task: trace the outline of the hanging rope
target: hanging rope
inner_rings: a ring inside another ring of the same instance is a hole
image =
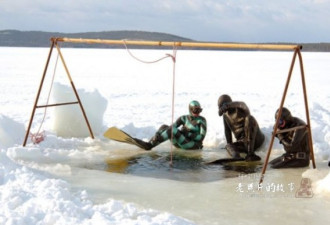
[[[30,133],[31,140],[34,144],[38,144],[39,143],[45,139],[45,131],[40,132],[41,129],[44,123],[47,112],[47,106],[45,108],[43,117],[39,127],[36,133]],[[52,78],[49,92],[47,97],[46,106],[47,104],[48,105],[50,98],[51,93],[53,86],[55,76],[58,62],[59,54],[58,54],[56,58],[56,60],[54,69]]]
[[[124,45],[126,49],[130,56],[140,62],[148,64],[156,63],[160,61],[170,57],[170,59],[171,57],[174,63],[175,61],[175,59],[173,55],[167,54],[163,57],[156,60],[151,61],[147,61],[140,59],[132,54],[130,50],[128,48],[126,44],[126,40],[123,40]]]
[[[128,48],[126,44],[126,40],[123,40],[124,45],[126,49],[130,56],[140,62],[148,64],[155,63],[156,63],[167,58],[171,58],[173,62],[172,89],[172,107],[171,105],[172,111],[171,115],[172,125],[174,122],[174,118],[175,94],[175,79],[176,73],[175,75],[176,67],[176,58],[177,48],[174,44],[173,47],[173,54],[167,54],[163,57],[162,58],[151,61],[147,61],[140,59],[132,54],[130,50]],[[173,145],[171,145],[170,156],[170,164],[172,167],[173,163]],[[171,141],[173,144],[173,131],[171,131]]]
[[[173,68],[172,85],[172,122],[171,124],[175,123],[174,122],[174,115],[175,109],[174,111],[175,105],[175,82],[176,72],[175,74],[176,68],[176,59],[177,47],[175,46],[173,46],[173,53],[172,57],[173,63]],[[173,144],[172,144],[171,143],[170,160],[170,164],[172,167],[173,163]],[[172,127],[171,136],[171,142],[173,143],[173,128]]]

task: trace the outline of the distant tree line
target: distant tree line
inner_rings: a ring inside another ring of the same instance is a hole
[[[107,39],[120,40],[124,39],[131,40],[142,40],[163,41],[190,42],[195,40],[173,35],[164,33],[153,32],[135,31],[114,31],[96,32],[74,33],[45,32],[39,31],[29,31],[7,30],[0,30],[0,46],[13,47],[50,47],[50,38],[53,37],[84,38],[89,39]],[[268,43],[271,44],[291,44],[302,45],[303,47],[302,51],[317,52],[330,52],[330,43]],[[82,43],[63,43],[61,47],[84,48],[122,48],[125,46],[114,46],[103,44],[93,45]],[[130,48],[158,48],[160,47],[136,46],[130,46]]]
[[[97,32],[75,33],[60,33],[52,32],[30,31],[6,30],[2,30],[0,33],[0,46],[17,47],[50,47],[50,37],[84,38],[82,39],[104,39],[121,40],[125,39],[130,40],[142,40],[177,41],[193,41],[190,39],[184,38],[177,36],[169,34],[153,32],[133,31],[117,31]],[[118,47],[123,48],[123,46],[113,46],[105,44],[101,44],[93,45],[82,43],[63,43],[63,47],[67,47],[100,48],[114,48]]]

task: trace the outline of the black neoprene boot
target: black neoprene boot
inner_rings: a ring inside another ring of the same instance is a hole
[[[260,161],[261,159],[259,156],[254,153],[255,152],[251,150],[253,149],[250,144],[248,144],[248,152],[246,157],[245,158],[246,161]]]
[[[231,144],[227,144],[225,147],[229,155],[234,158],[241,158],[239,151],[239,150],[235,144],[229,143]]]
[[[251,153],[247,154],[247,155],[245,159],[247,161],[260,161],[261,159],[259,156],[254,153]]]
[[[153,146],[152,145],[151,143],[147,142],[144,141],[136,138],[133,139],[138,143],[139,146],[145,150],[151,150]]]

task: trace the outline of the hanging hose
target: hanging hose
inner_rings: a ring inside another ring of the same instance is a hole
[[[173,54],[167,54],[163,57],[159,59],[157,59],[153,61],[145,61],[140,59],[133,55],[126,45],[126,41],[124,39],[123,42],[126,49],[130,56],[140,62],[148,64],[155,63],[167,58],[171,58],[173,62],[173,67],[172,86],[172,107],[171,105],[172,111],[171,115],[172,125],[174,122],[174,117],[175,95],[175,79],[176,73],[175,75],[176,67],[176,60],[177,46],[173,45]],[[173,145],[171,145],[170,156],[170,164],[172,167],[173,163]],[[171,131],[171,141],[173,144],[173,131]]]

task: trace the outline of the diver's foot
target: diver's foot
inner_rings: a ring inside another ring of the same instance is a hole
[[[240,157],[242,156],[240,154],[236,154],[232,156],[233,159],[242,160],[244,160],[244,157]]]
[[[227,151],[227,152],[231,157],[236,159],[241,158],[240,154],[237,148],[234,144],[227,144],[225,147],[225,148]]]
[[[136,138],[133,139],[138,143],[139,146],[145,150],[151,150],[153,146],[151,143],[147,142],[144,141]]]
[[[260,161],[261,159],[259,156],[253,153],[254,154],[248,154],[245,159],[247,161]]]

